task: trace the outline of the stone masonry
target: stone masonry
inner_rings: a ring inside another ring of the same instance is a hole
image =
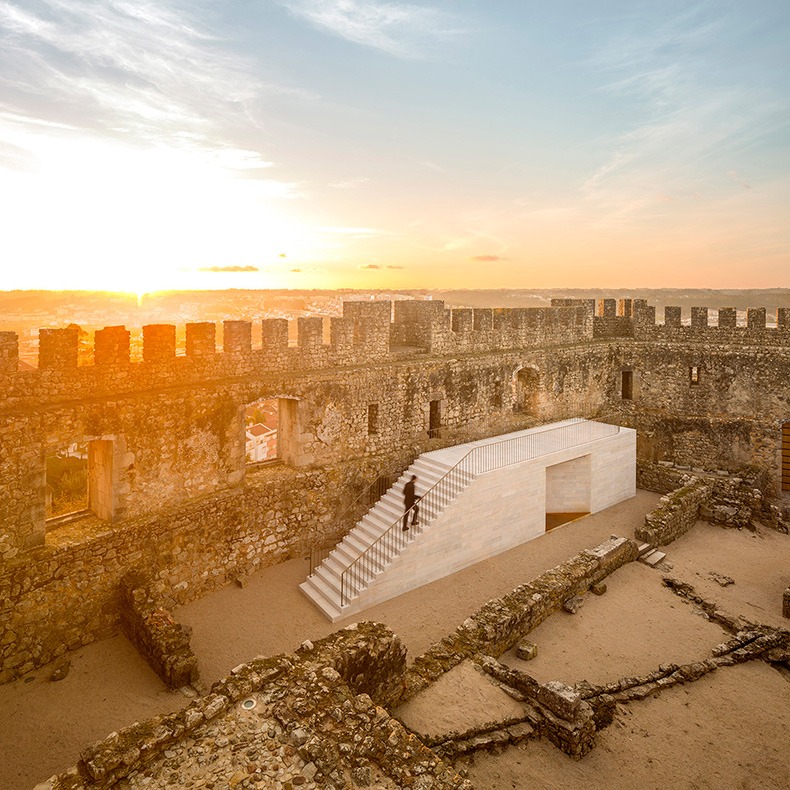
[[[143,362],[130,362],[129,333],[123,326],[96,331],[93,365],[79,364],[75,330],[42,329],[38,369],[19,371],[16,334],[0,332],[0,684],[120,628],[119,584],[129,571],[140,571],[165,585],[180,604],[259,568],[301,555],[337,532],[345,507],[379,475],[399,472],[424,451],[572,417],[586,417],[637,429],[639,460],[735,473],[747,467],[757,472],[761,519],[770,513],[774,527],[788,522],[782,503],[781,426],[790,420],[790,312],[779,311],[776,328],[766,328],[764,311],[751,310],[745,326],[738,326],[734,310],[695,309],[687,325],[678,309],[667,308],[663,325],[643,302],[568,300],[546,309],[448,310],[440,301],[345,302],[343,316],[331,319],[329,342],[324,344],[320,319],[299,319],[297,346],[289,346],[287,322],[274,318],[256,326],[237,321],[188,325],[182,355],[173,325],[144,326]],[[55,529],[45,518],[46,455],[75,441],[89,445],[89,514]],[[252,470],[245,465],[244,408],[263,397],[280,401],[279,465]],[[378,417],[374,432],[368,422],[371,406]]]

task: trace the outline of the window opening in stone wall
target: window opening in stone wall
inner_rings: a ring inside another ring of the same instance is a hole
[[[430,438],[437,438],[440,436],[441,418],[441,408],[439,400],[432,400],[429,405],[429,428],[428,433]]]
[[[689,369],[689,379],[691,385],[699,385],[699,366],[691,366]]]
[[[633,400],[633,371],[621,371],[621,396],[623,400]]]
[[[73,442],[68,445],[60,448],[46,456],[46,474],[45,507],[46,519],[55,519],[87,512],[88,508],[88,444],[84,442]]]
[[[378,404],[370,404],[368,407],[368,435],[374,435],[378,433]]]
[[[781,487],[783,491],[790,491],[790,422],[782,424],[781,460],[782,466],[782,482]]]
[[[275,461],[278,457],[279,403],[279,399],[262,399],[247,406],[245,412],[246,462],[250,464]]]

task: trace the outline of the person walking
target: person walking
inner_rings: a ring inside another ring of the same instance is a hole
[[[406,531],[410,528],[408,522],[411,511],[411,526],[418,524],[418,515],[419,509],[416,503],[420,500],[416,495],[416,485],[417,475],[412,475],[410,479],[404,485],[404,511],[402,531]]]

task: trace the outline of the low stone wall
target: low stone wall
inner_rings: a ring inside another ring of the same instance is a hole
[[[121,626],[124,633],[163,681],[171,688],[177,688],[197,682],[199,675],[197,658],[192,651],[190,644],[191,629],[176,622],[169,611],[161,605],[161,598],[138,574],[130,574],[122,580],[120,608]]]
[[[644,525],[636,529],[635,534],[638,540],[648,543],[653,546],[666,545],[690,530],[699,518],[701,506],[710,501],[711,489],[704,481],[693,479],[688,484],[662,497],[659,506],[646,515]]]
[[[426,653],[417,657],[407,673],[401,703],[428,686],[445,672],[479,653],[498,657],[513,646],[572,597],[583,593],[621,566],[636,559],[638,555],[638,544],[628,539],[614,537],[595,548],[588,549],[500,598],[491,600],[469,618],[454,632],[433,645]]]
[[[790,508],[782,503],[772,501],[762,493],[770,489],[770,476],[763,470],[752,468],[743,469],[736,475],[723,470],[708,470],[673,464],[667,461],[653,462],[639,461],[637,465],[637,487],[664,494],[685,486],[692,477],[702,481],[711,488],[710,500],[702,504],[699,517],[711,523],[730,527],[751,528],[755,520],[768,527],[786,534],[790,531]]]
[[[226,717],[229,731],[235,731],[256,754],[261,732],[274,732],[258,719],[254,728],[241,718],[244,714],[237,704],[248,697],[267,709],[263,723],[276,727],[277,735],[267,743],[285,744],[289,755],[300,755],[303,772],[308,763],[311,787],[363,786],[383,778],[382,787],[472,788],[462,778],[387,713],[374,699],[386,700],[392,695],[392,678],[401,678],[405,664],[405,649],[399,639],[384,626],[374,623],[359,623],[313,644],[304,644],[296,654],[256,659],[236,669],[233,674],[215,684],[207,696],[200,698],[181,711],[134,724],[85,749],[76,768],[39,785],[38,790],[81,790],[112,787],[122,781],[126,787],[163,786],[174,764],[183,764],[195,746],[203,756],[223,748],[211,727]],[[242,779],[229,773],[216,786],[234,786]],[[246,759],[244,777],[249,776],[250,758]]]
[[[478,658],[479,665],[509,693],[527,704],[529,722],[535,729],[537,733],[546,737],[559,749],[577,760],[592,750],[595,742],[596,723],[594,710],[574,689],[558,681],[550,681],[542,685],[525,673],[505,666],[488,656]]]

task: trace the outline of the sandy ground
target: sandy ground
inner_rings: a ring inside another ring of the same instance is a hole
[[[559,680],[571,685],[583,679],[599,685],[627,676],[645,674],[654,670],[662,663],[688,663],[709,656],[712,647],[729,638],[719,626],[693,614],[692,607],[661,584],[661,572],[638,562],[626,565],[607,578],[607,593],[602,596],[586,595],[581,609],[574,616],[561,611],[530,632],[528,639],[538,646],[538,656],[530,662],[520,661],[511,650],[501,658],[502,662],[529,674],[541,682]]]
[[[69,655],[72,667],[65,679],[51,683],[52,666],[34,672],[17,682],[0,686],[0,785],[1,790],[29,790],[40,781],[75,764],[83,747],[121,727],[161,712],[169,712],[184,706],[189,701],[183,694],[169,691],[125,638],[118,636],[86,647]]]
[[[472,728],[524,715],[525,707],[507,694],[476,669],[470,661],[465,661],[443,675],[427,689],[393,712],[410,729],[422,735],[435,736],[453,732],[462,733]]]
[[[204,683],[209,684],[252,656],[290,652],[306,638],[316,639],[358,619],[382,621],[402,637],[413,659],[491,598],[501,595],[587,547],[594,546],[614,534],[629,536],[660,497],[640,490],[635,498],[595,515],[567,524],[532,542],[335,624],[330,624],[296,588],[307,572],[306,560],[296,560],[256,573],[245,588],[229,587],[176,611],[176,618],[193,627],[192,645],[199,660]],[[0,790],[26,790],[54,773],[74,765],[82,746],[136,720],[184,705],[187,698],[168,691],[121,636],[71,653],[72,669],[65,681],[50,683],[51,666],[0,689]],[[682,563],[685,577],[707,595],[700,575],[712,570],[735,577],[736,585],[723,589],[713,582],[710,597],[749,616],[746,605],[780,612],[775,590],[789,582],[778,578],[779,568],[786,574],[790,538],[772,533],[758,535],[698,525],[693,532],[670,547],[669,556],[679,577]],[[660,611],[686,628],[682,612],[693,622],[691,653],[722,640],[705,631],[714,627],[691,614],[689,608],[660,588],[660,573],[638,565],[621,570],[625,583],[610,577],[610,593],[589,601],[575,618],[561,613],[541,626],[540,653],[532,667],[551,655],[552,640],[557,644],[555,676],[566,662],[568,677],[577,673],[570,661],[579,655],[587,669],[603,658],[604,648],[590,652],[589,635],[562,659],[558,639],[546,626],[585,628],[584,623],[606,614],[619,598],[629,599],[626,573],[633,574],[636,585],[652,579],[641,626],[652,633],[653,647],[633,648],[609,666],[617,674],[618,661],[651,668],[667,659],[661,645],[670,643],[674,626],[664,627],[651,613]],[[733,690],[741,707],[736,711],[758,737],[762,730],[766,743],[779,743],[760,716],[770,718],[771,705],[750,704],[749,695],[762,693],[789,708],[781,693],[790,687],[777,672],[770,670],[779,682],[772,688]],[[542,742],[530,744],[530,753],[543,754],[548,763],[529,762],[537,773],[554,770],[549,763],[576,765]],[[639,621],[639,595],[630,592],[632,611],[620,626],[618,641],[631,641],[630,632]],[[687,742],[689,761],[704,757],[705,743]],[[682,706],[665,713],[669,726],[686,708]],[[525,787],[526,779],[514,784],[479,784],[483,787]],[[614,776],[622,772],[623,760],[608,765]],[[666,704],[662,699],[645,703],[645,710]],[[677,787],[709,786],[678,782]],[[569,775],[569,786],[583,786]],[[756,706],[761,707],[750,720],[747,715]],[[491,766],[491,775],[506,770]],[[513,750],[522,760],[528,752]],[[724,544],[723,556],[713,548]],[[747,671],[758,675],[763,666]],[[724,596],[741,596],[731,602]]]
[[[176,619],[193,627],[192,646],[199,659],[202,677],[209,683],[227,674],[230,669],[256,655],[271,655],[294,650],[304,639],[324,636],[355,621],[370,620],[385,623],[404,640],[411,658],[422,653],[490,599],[500,596],[586,548],[597,545],[612,534],[633,537],[634,529],[660,498],[656,493],[638,491],[637,496],[604,511],[568,524],[526,544],[333,624],[328,621],[297,588],[309,570],[306,560],[293,560],[255,574],[245,588],[229,587],[180,609],[175,613]]]
[[[679,790],[786,790],[790,785],[790,745],[787,734],[790,723],[790,683],[761,660],[713,672],[693,684],[671,688],[659,696],[620,708],[615,723],[598,735],[597,747],[578,762],[570,759],[545,740],[531,741],[496,754],[479,754],[472,763],[463,761],[471,779],[479,790],[507,790],[533,787],[554,790],[581,788],[588,790],[657,790],[667,788]]]

